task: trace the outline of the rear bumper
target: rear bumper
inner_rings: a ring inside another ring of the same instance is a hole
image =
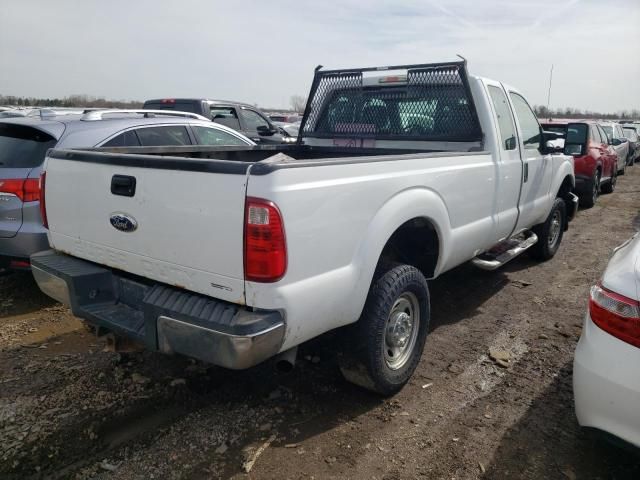
[[[237,305],[131,276],[79,259],[49,250],[32,256],[31,261],[34,278],[44,293],[69,306],[74,314],[93,325],[142,343],[149,349],[171,354],[178,353],[230,369],[246,369],[278,354],[283,343],[285,326],[281,313],[276,311],[253,311]]]
[[[640,448],[640,377],[637,370],[640,359],[640,349],[620,341],[595,325],[587,312],[582,334],[575,353],[573,372],[573,384],[576,414],[580,425],[584,427],[591,427],[606,432]]]
[[[29,257],[33,254],[50,248],[47,237],[46,231],[24,231],[20,230],[14,237],[8,238],[0,238],[0,265],[5,267],[16,268],[10,265],[13,260],[29,262]]]

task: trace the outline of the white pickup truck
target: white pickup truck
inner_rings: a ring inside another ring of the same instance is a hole
[[[231,369],[245,369],[276,355],[293,360],[298,344],[344,326],[340,333],[348,338],[339,358],[346,379],[387,396],[405,385],[420,360],[429,326],[430,304],[427,281],[470,259],[481,268],[494,269],[527,249],[542,261],[553,257],[577,208],[572,157],[556,152],[521,93],[499,82],[468,75],[463,61],[446,63],[327,71],[316,70],[297,145],[228,148],[208,147],[117,148],[88,151],[50,150],[41,182],[43,220],[48,227],[51,250],[32,256],[32,269],[40,288],[92,325],[164,353],[180,353]]]

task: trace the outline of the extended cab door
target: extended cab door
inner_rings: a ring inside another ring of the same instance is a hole
[[[552,178],[553,161],[550,154],[543,155],[540,150],[542,137],[542,130],[535,115],[524,97],[513,90],[509,90],[509,96],[515,115],[518,135],[518,139],[523,165],[522,186],[519,204],[520,214],[515,230],[527,228],[544,221],[549,209],[549,194]]]
[[[497,181],[497,209],[498,222],[495,240],[501,240],[509,236],[515,228],[519,213],[518,204],[522,183],[522,163],[515,123],[510,104],[503,86],[498,81],[484,80],[493,111],[494,119],[497,129],[496,133],[497,137],[495,151],[498,158]]]

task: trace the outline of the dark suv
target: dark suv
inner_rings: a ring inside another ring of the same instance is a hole
[[[273,123],[268,116],[255,107],[247,104],[232,101],[199,99],[175,98],[177,99],[154,99],[145,101],[142,109],[163,110],[172,110],[196,113],[205,117],[210,118],[213,122],[221,124],[240,132],[258,144],[272,144],[289,143],[296,140]]]

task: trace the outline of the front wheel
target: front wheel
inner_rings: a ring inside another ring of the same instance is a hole
[[[556,198],[549,214],[545,222],[536,226],[532,230],[538,237],[538,242],[529,250],[533,258],[543,261],[551,259],[556,253],[562,240],[566,218],[566,206],[563,198]]]
[[[430,311],[428,287],[425,278],[419,270],[410,265],[395,265],[378,274],[371,286],[361,317],[350,331],[343,353],[340,357],[340,369],[347,380],[367,389],[386,396],[397,392],[407,383],[420,361],[429,327]]]

